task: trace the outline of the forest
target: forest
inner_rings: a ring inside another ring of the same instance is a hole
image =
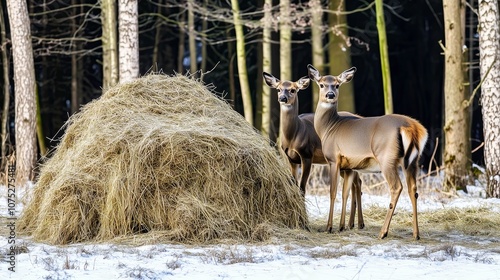
[[[295,81],[307,75],[307,65],[312,64],[322,72],[337,75],[353,65],[358,69],[351,84],[343,86],[339,109],[367,117],[393,113],[406,115],[419,120],[428,130],[429,138],[421,159],[422,169],[433,174],[446,173],[444,184],[451,190],[462,189],[473,180],[479,166],[486,169],[488,181],[488,196],[500,197],[500,130],[497,117],[500,112],[500,43],[498,2],[493,0],[376,0],[372,1],[320,0],[299,1],[287,0],[227,1],[189,0],[93,0],[59,0],[27,1],[1,0],[2,93],[2,171],[6,168],[9,155],[16,153],[18,173],[23,173],[22,158],[24,146],[36,151],[26,165],[31,170],[51,154],[65,131],[65,123],[86,104],[98,98],[110,87],[131,77],[143,76],[149,73],[181,74],[191,76],[209,84],[258,130],[274,142],[279,141],[279,106],[276,94],[265,85],[261,74],[266,71],[283,80]],[[315,108],[314,85],[300,92],[300,113],[313,112]],[[26,134],[20,127],[28,119],[37,134]],[[128,58],[125,49],[135,49],[138,58]],[[25,176],[31,181],[36,175],[36,169]],[[28,116],[22,115],[22,104],[29,108]],[[28,52],[15,51],[21,47],[28,48]],[[29,84],[22,87],[22,79]]]

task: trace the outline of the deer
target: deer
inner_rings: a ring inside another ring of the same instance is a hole
[[[321,76],[318,70],[309,63],[308,68],[308,77],[319,85],[319,96],[314,121],[314,127],[321,140],[324,155],[330,167],[330,206],[327,227],[327,231],[332,232],[332,220],[339,170],[348,169],[360,172],[381,172],[389,186],[391,199],[384,223],[378,236],[380,240],[387,237],[390,223],[403,186],[399,177],[398,168],[401,167],[405,176],[413,212],[413,239],[420,240],[417,216],[417,202],[418,196],[416,182],[419,158],[425,146],[428,136],[427,129],[416,120],[407,116],[395,114],[373,117],[356,118],[341,115],[337,112],[339,92],[339,87],[343,84],[351,81],[357,69],[353,67],[346,70],[337,76],[329,75]]]
[[[307,183],[311,169],[312,164],[326,164],[327,162],[323,154],[320,140],[314,129],[314,113],[308,113],[299,115],[298,92],[308,87],[311,81],[306,75],[295,82],[289,81],[281,81],[269,73],[263,72],[263,77],[266,84],[270,87],[278,90],[278,99],[280,106],[281,148],[288,160],[293,177],[297,180],[297,169],[300,164],[302,172],[299,182],[300,190],[303,197],[305,197]],[[349,229],[354,228],[354,218],[357,206],[358,212],[358,229],[364,228],[364,222],[362,214],[361,201],[361,180],[358,174],[350,170],[342,172],[341,176],[344,178],[343,191],[343,208],[339,231],[345,230],[345,210],[350,188],[352,192],[351,207],[351,212],[349,222]],[[342,114],[356,116],[347,112],[341,112]]]

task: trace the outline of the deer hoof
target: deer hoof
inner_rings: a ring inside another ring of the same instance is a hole
[[[363,223],[358,225],[358,229],[364,229],[365,228],[365,224]]]
[[[379,235],[379,239],[383,239],[386,238],[388,233],[386,232],[381,232]]]

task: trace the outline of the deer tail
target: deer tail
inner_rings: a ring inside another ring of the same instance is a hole
[[[426,129],[416,120],[412,120],[407,126],[401,126],[400,131],[404,153],[404,167],[405,169],[419,158],[424,148],[428,138],[428,134]]]

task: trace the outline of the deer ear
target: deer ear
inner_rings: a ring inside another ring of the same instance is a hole
[[[305,76],[301,78],[296,82],[300,90],[306,89],[309,85],[310,83],[310,79],[306,76]]]
[[[263,72],[263,77],[265,82],[268,86],[272,88],[276,88],[280,82],[281,81],[272,75],[266,72]]]
[[[318,70],[313,66],[310,64],[309,63],[307,67],[308,69],[308,75],[311,80],[318,81],[320,78],[320,74]]]
[[[353,67],[347,70],[346,70],[339,75],[339,79],[340,79],[342,83],[346,83],[351,81],[357,69],[355,68],[357,67]]]

